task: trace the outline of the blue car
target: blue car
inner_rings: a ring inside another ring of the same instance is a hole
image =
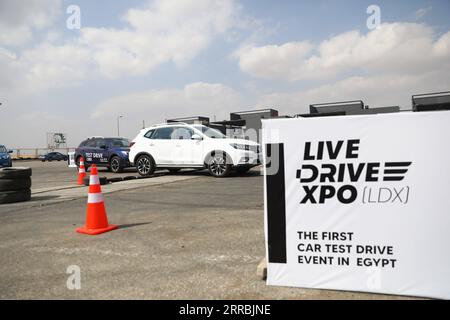
[[[50,162],[53,161],[66,161],[68,160],[68,156],[58,152],[51,152],[44,155],[42,155],[37,158],[43,162],[48,161]]]
[[[118,173],[123,171],[123,169],[131,166],[128,158],[130,142],[127,138],[116,138],[92,137],[83,141],[75,151],[75,159],[77,166],[79,166],[80,158],[83,157],[85,162],[85,166],[88,167],[93,164],[102,167],[106,167],[113,172]]]
[[[0,145],[0,167],[12,167],[12,162],[10,154],[10,153],[14,152],[11,150],[7,150],[5,146],[4,145]]]

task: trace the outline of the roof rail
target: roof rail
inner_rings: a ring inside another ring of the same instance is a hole
[[[104,138],[104,136],[91,136],[86,139],[89,139],[100,138]]]
[[[153,127],[168,126],[179,125],[188,125],[187,123],[181,122],[171,122],[169,123],[161,123],[150,126]]]

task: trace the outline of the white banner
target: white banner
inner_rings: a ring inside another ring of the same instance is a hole
[[[263,141],[265,156],[265,227],[268,268],[267,284],[272,285],[343,290],[441,298],[450,299],[450,112],[439,112],[382,114],[378,115],[263,120]]]

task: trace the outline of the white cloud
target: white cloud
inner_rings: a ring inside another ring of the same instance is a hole
[[[26,50],[20,55],[19,55],[0,47],[0,68],[2,72],[0,75],[0,90],[9,95],[18,93],[22,95],[30,93],[42,92],[49,88],[59,88],[78,84],[88,77],[93,66],[91,58],[91,53],[87,48],[71,45],[61,45],[57,46],[49,43],[43,43],[33,48]]]
[[[148,7],[141,9],[129,9],[122,19],[130,26],[123,29],[89,28],[82,28],[79,43],[92,49],[94,60],[98,64],[103,75],[114,78],[124,75],[139,75],[146,74],[158,65],[171,61],[178,65],[184,65],[195,57],[199,52],[207,47],[216,36],[224,33],[236,24],[238,17],[239,9],[234,0],[189,0],[185,1],[171,0],[155,0]]]
[[[9,0],[0,0],[0,46],[20,46],[31,40],[33,35],[33,30],[37,30],[50,26],[60,10],[61,2],[60,0],[29,0],[25,1]]]
[[[86,78],[89,73],[90,57],[90,51],[86,48],[69,45],[56,46],[45,43],[36,48],[26,51],[21,58],[21,62],[27,69],[25,76],[25,84],[28,90],[52,87],[54,88],[71,85],[75,84]],[[38,87],[32,88],[29,86],[36,86]]]
[[[0,77],[0,89],[15,88],[22,93],[42,91],[49,88],[55,88],[77,84],[84,79],[103,76],[114,79],[124,76],[148,75],[157,65],[169,62],[182,66],[190,61],[203,50],[218,36],[228,31],[238,23],[240,8],[233,0],[186,0],[181,2],[177,0],[153,0],[146,7],[128,10],[123,18],[127,26],[121,29],[111,28],[82,28],[79,36],[60,45],[52,43],[60,34],[51,31],[46,33],[47,39],[30,49],[24,49],[15,54],[9,54],[9,50],[0,47],[0,66],[4,72]],[[28,7],[24,5],[13,5],[17,2],[8,0],[0,5],[13,11],[19,22],[7,21],[9,28],[14,32],[24,33],[20,42],[25,41],[25,34],[31,37],[31,27],[47,27],[45,18],[53,17],[59,5],[58,0],[48,0],[40,5],[33,0]],[[7,32],[0,31],[6,37]],[[20,83],[20,88],[14,85]]]
[[[259,47],[246,46],[239,49],[235,54],[235,56],[239,57],[239,66],[243,71],[256,77],[268,79],[275,78],[280,78],[295,79],[299,71],[297,67],[303,63],[303,61],[310,52],[313,46],[309,42],[305,41],[303,42],[289,42],[280,46],[274,45],[270,45]]]
[[[172,118],[197,115],[202,116],[211,116],[215,115],[219,118],[227,118],[230,107],[234,108],[240,105],[242,101],[238,93],[233,89],[222,84],[197,82],[186,85],[183,89],[174,88],[168,89],[143,91],[110,98],[104,101],[97,106],[91,116],[92,119],[108,117],[114,117],[126,110],[127,117],[139,116],[142,119],[151,119],[155,122],[161,122],[168,118]]]
[[[239,64],[242,71],[258,78],[271,79],[281,79],[289,81],[316,79],[332,79],[344,72],[366,72],[379,74],[386,73],[418,73],[450,65],[450,39],[449,32],[434,42],[433,29],[423,24],[403,23],[393,23],[391,24],[383,24],[380,28],[363,35],[356,31],[352,31],[341,34],[322,42],[313,51],[308,42],[292,42],[279,46],[247,47],[237,51],[236,55],[239,59]]]

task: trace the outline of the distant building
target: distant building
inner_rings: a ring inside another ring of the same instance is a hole
[[[337,102],[326,103],[314,104],[310,105],[310,114],[318,114],[322,113],[327,114],[340,113],[344,112],[347,114],[351,112],[359,112],[365,108],[364,102],[361,100],[357,100],[353,101],[349,101]]]
[[[278,117],[278,111],[274,109],[262,109],[258,110],[254,110],[235,112],[230,113],[230,121],[243,121],[244,131],[244,136],[243,138],[252,140],[257,142],[261,142],[261,134],[262,124],[261,119],[267,119],[274,118]]]
[[[260,131],[262,127],[261,119],[265,119],[278,117],[278,111],[274,109],[263,109],[261,110],[254,110],[235,112],[230,113],[230,120],[217,121],[211,122],[208,117],[200,116],[187,117],[170,119],[167,120],[168,123],[179,122],[183,122],[189,124],[202,124],[218,130],[230,137],[249,139],[258,142],[260,141]]]
[[[417,112],[424,111],[450,110],[450,92],[442,92],[438,93],[434,93],[414,95],[412,97],[412,103],[413,111]]]
[[[385,113],[390,113],[399,112],[400,110],[399,106],[390,106],[384,107],[370,108],[364,104],[363,100],[357,100],[353,101],[336,102],[328,103],[314,104],[310,105],[310,114],[302,114],[297,116],[304,117],[327,116],[352,115],[376,114]]]

